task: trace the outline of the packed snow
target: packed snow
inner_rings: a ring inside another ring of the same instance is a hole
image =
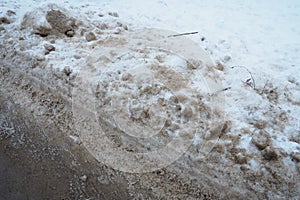
[[[47,53],[45,58],[48,62],[46,67],[53,68],[61,71],[70,70],[74,73],[79,71],[81,66],[86,64],[85,58],[91,56],[91,51],[98,45],[97,40],[106,39],[111,34],[118,34],[123,31],[150,28],[166,29],[180,33],[195,32],[199,33],[186,36],[201,46],[216,64],[216,70],[224,88],[220,91],[210,91],[214,93],[220,93],[225,96],[225,102],[222,108],[229,126],[225,136],[218,139],[218,145],[222,146],[224,155],[232,148],[236,148],[239,152],[234,154],[233,158],[227,156],[221,157],[221,162],[227,163],[232,161],[232,166],[238,169],[245,167],[255,171],[266,171],[265,164],[275,159],[282,163],[290,174],[299,174],[300,166],[298,159],[300,154],[300,28],[300,2],[296,0],[280,1],[281,0],[265,1],[206,0],[196,1],[168,0],[145,1],[131,0],[118,1],[114,0],[81,2],[83,1],[68,1],[54,2],[59,6],[64,8],[66,13],[83,21],[86,31],[94,32],[96,36],[83,44],[79,38],[59,38],[55,40],[55,50]],[[53,1],[4,1],[0,1],[0,17],[6,17],[11,20],[10,24],[0,24],[6,30],[1,30],[1,39],[10,44],[17,38],[24,37],[17,48],[27,47],[23,50],[26,54],[38,57],[44,56],[46,41],[41,42],[40,37],[29,32],[18,32],[19,27],[23,20],[24,15],[38,7],[42,7]],[[161,53],[164,57],[164,61],[166,65],[172,66],[195,81],[195,89],[199,81],[197,74],[189,75],[182,67],[187,63],[184,59]],[[137,65],[139,61],[129,58],[138,58],[133,54],[128,54],[126,59],[127,65]],[[40,20],[36,23],[47,26],[45,17],[38,11],[35,17]],[[154,62],[158,53],[149,51],[149,56],[147,62]],[[3,31],[13,31],[14,38],[4,38]],[[201,140],[197,134],[194,139],[193,145],[197,147]],[[170,136],[179,135],[178,131],[168,131]],[[78,140],[77,136],[70,136],[74,141]],[[8,17],[9,10],[16,12]],[[159,95],[151,100],[156,102]],[[171,95],[164,91],[164,96]]]

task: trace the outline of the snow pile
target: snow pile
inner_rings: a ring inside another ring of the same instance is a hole
[[[99,5],[95,2],[91,3],[68,2],[45,5],[33,10],[26,3],[2,2],[0,31],[2,56],[6,57],[3,62],[7,64],[12,62],[5,54],[13,56],[16,54],[25,58],[31,58],[30,66],[22,65],[15,67],[19,70],[27,71],[44,80],[49,81],[48,86],[55,90],[59,90],[66,99],[71,99],[70,89],[76,85],[75,78],[83,67],[87,67],[97,75],[98,88],[91,88],[91,93],[95,92],[98,102],[96,109],[108,118],[113,113],[119,113],[118,118],[111,119],[110,123],[115,120],[119,121],[118,127],[124,132],[136,133],[144,124],[148,125],[144,132],[165,130],[166,135],[149,144],[143,141],[135,141],[123,148],[129,151],[151,150],[179,134],[181,123],[188,119],[177,117],[181,115],[189,118],[188,106],[177,102],[172,102],[173,95],[169,88],[154,79],[153,74],[157,66],[172,68],[182,76],[188,78],[187,82],[200,94],[206,115],[207,124],[202,124],[205,135],[197,134],[190,149],[183,158],[178,160],[172,167],[185,176],[195,179],[204,175],[224,186],[229,182],[234,190],[258,198],[295,198],[299,197],[300,143],[300,86],[297,55],[299,51],[300,31],[296,22],[300,20],[296,12],[300,4],[295,1],[285,2],[279,1],[273,4],[261,3],[259,8],[254,2],[244,3],[209,1],[183,3],[177,0],[170,1],[144,2],[132,0],[125,4],[113,0]],[[198,60],[188,61],[172,54],[151,49],[141,52],[133,50],[113,61],[114,54],[97,56],[95,52],[101,54],[101,46],[108,45],[113,49],[126,43],[121,36],[132,29],[155,27],[183,32],[197,30],[201,34],[188,36],[209,53],[216,64],[208,67]],[[203,74],[222,81],[223,88],[217,88],[213,91],[204,90],[202,76]],[[221,110],[218,110],[210,98],[213,96],[226,98]],[[168,124],[163,119],[167,118],[165,110],[159,110],[163,104],[178,124]],[[117,146],[127,142],[128,138],[116,134],[111,136]],[[120,99],[131,106],[117,105],[111,110],[111,99]],[[122,93],[132,96],[142,96],[136,100],[123,98]],[[278,35],[283,32],[286,39],[278,42]],[[135,123],[124,120],[128,114],[134,119]],[[3,65],[0,72],[6,74],[7,67]],[[204,158],[199,155],[204,151],[210,154]],[[54,74],[55,79],[48,78],[46,74]],[[108,69],[104,69],[107,63],[112,63]]]

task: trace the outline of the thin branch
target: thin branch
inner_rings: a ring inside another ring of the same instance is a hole
[[[268,79],[266,82],[267,83],[265,83],[263,88],[261,92],[259,93],[262,94],[263,94],[269,81]]]
[[[187,32],[189,33],[184,33],[172,35],[167,36],[169,37],[174,37],[181,36],[194,34],[198,34],[198,32]]]
[[[224,88],[213,93],[208,96],[213,96],[219,94],[221,92],[226,91],[230,89],[231,89],[231,87],[228,87]]]
[[[243,66],[233,66],[232,69],[237,67],[244,68],[250,75],[253,85],[252,87],[250,84],[249,85],[247,80],[246,82],[248,85],[254,89],[256,89],[255,80],[253,77],[252,73],[249,71],[247,67]]]

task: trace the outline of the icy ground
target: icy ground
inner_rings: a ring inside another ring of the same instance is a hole
[[[76,1],[66,1],[57,3],[79,19],[84,19],[94,25],[86,29],[95,32],[97,39],[105,39],[107,34],[142,28],[157,28],[175,31],[180,33],[197,31],[198,34],[187,36],[202,46],[217,64],[218,73],[221,78],[224,88],[229,88],[224,92],[226,99],[224,109],[226,116],[226,121],[230,121],[230,129],[220,141],[219,151],[224,153],[223,162],[237,169],[263,172],[265,177],[278,172],[281,177],[284,170],[299,181],[300,159],[300,59],[300,2],[296,0],[284,1],[235,1],[231,0],[221,1],[182,1],[178,0],[142,1],[135,0],[121,1],[99,1],[84,2]],[[45,56],[49,66],[63,70],[67,64],[75,73],[84,62],[82,58],[88,56],[90,51],[96,43],[76,43],[82,41],[57,39],[55,43],[55,51]],[[13,23],[0,25],[7,31],[15,31],[21,23],[25,14],[42,4],[51,3],[51,1],[0,1],[0,17],[5,16]],[[40,39],[29,33],[20,33],[16,31],[14,37],[25,37],[24,46],[29,46],[26,42],[32,43],[31,47],[23,51],[39,57],[44,51],[44,45],[39,45]],[[280,162],[283,169],[278,171],[276,166],[268,163]],[[8,43],[13,43],[13,38],[0,38]],[[8,10],[12,10],[16,14],[9,14]],[[197,147],[197,140],[193,143]],[[100,27],[100,31],[94,27]]]

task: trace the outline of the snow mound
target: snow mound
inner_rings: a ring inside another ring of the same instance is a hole
[[[233,190],[251,199],[278,198],[291,198],[299,196],[300,145],[299,136],[300,90],[295,67],[286,67],[287,71],[280,76],[273,76],[281,71],[281,67],[273,67],[262,60],[256,65],[249,59],[258,60],[262,58],[252,52],[247,43],[242,48],[231,43],[231,37],[218,41],[222,27],[216,26],[218,37],[209,43],[209,37],[201,39],[195,35],[195,45],[181,46],[179,40],[186,40],[186,36],[174,37],[166,37],[175,33],[160,35],[143,29],[139,32],[132,30],[133,26],[137,28],[153,26],[151,19],[141,18],[143,24],[138,26],[137,17],[126,18],[133,23],[129,27],[122,21],[124,15],[101,10],[105,5],[98,7],[93,4],[77,4],[77,7],[65,2],[58,5],[48,4],[37,8],[23,16],[20,9],[15,11],[23,23],[17,23],[10,17],[11,24],[5,24],[0,36],[1,73],[0,80],[17,88],[16,90],[27,92],[35,102],[31,107],[33,114],[40,115],[39,111],[34,107],[38,106],[48,108],[46,115],[53,120],[59,118],[59,123],[65,123],[69,128],[69,121],[56,114],[61,112],[56,105],[64,104],[52,97],[45,100],[51,93],[60,96],[70,104],[74,95],[71,91],[78,88],[79,98],[84,90],[85,98],[73,104],[87,111],[77,121],[80,127],[82,121],[86,125],[72,132],[87,149],[99,153],[95,157],[102,161],[104,151],[110,157],[112,152],[106,152],[105,145],[110,143],[130,154],[138,152],[144,153],[158,149],[169,141],[186,133],[193,134],[197,130],[194,138],[189,138],[192,144],[185,154],[169,167],[184,176],[199,183],[211,183],[209,187],[219,189],[217,185],[222,185],[220,193]],[[179,54],[190,52],[195,48],[202,51],[191,57],[174,55],[174,47],[182,50]],[[114,160],[118,169],[122,167],[133,167],[120,162],[126,160],[122,157]],[[152,131],[163,133],[158,137],[154,136],[150,142],[142,137],[151,135]],[[217,67],[210,59],[203,59],[208,51],[218,61]],[[174,145],[166,154],[171,155],[178,150],[178,146]],[[106,132],[108,136],[107,140],[99,141],[101,132]],[[28,107],[25,100],[16,98],[20,105]],[[238,61],[241,55],[246,55],[247,59],[243,61]],[[257,44],[253,41],[250,47],[256,50]],[[102,129],[97,132],[92,129],[100,125]],[[194,25],[205,32],[198,24],[197,20]],[[170,45],[166,48],[161,48],[163,44]],[[152,44],[157,44],[156,48],[150,48]],[[207,52],[201,49],[200,45],[204,46]],[[174,22],[173,12],[169,12]],[[166,22],[161,20],[160,27]],[[190,26],[181,26],[188,30]],[[204,22],[210,17],[203,17]],[[147,162],[155,161],[148,158]],[[137,161],[142,158],[137,155]],[[139,40],[134,40],[142,35]]]
[[[37,8],[34,10],[25,14],[21,25],[22,29],[29,28],[35,34],[36,34],[40,35],[44,37],[53,34],[55,35],[64,34],[70,37],[75,35],[74,34],[78,24],[76,19],[70,15],[67,10],[58,6],[55,4],[48,4],[48,5],[41,7]]]

